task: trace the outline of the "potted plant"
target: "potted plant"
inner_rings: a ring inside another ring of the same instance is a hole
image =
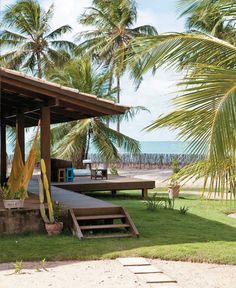
[[[170,180],[168,187],[168,192],[170,200],[171,199],[178,198],[179,195],[180,185],[179,183],[176,175],[173,175]]]
[[[45,163],[43,159],[41,159],[41,169],[43,177],[43,182],[40,176],[38,177],[39,187],[39,191],[40,209],[41,215],[45,223],[45,228],[49,236],[50,235],[56,235],[60,234],[63,228],[63,222],[60,222],[60,215],[62,208],[62,204],[61,206],[58,202],[54,205],[53,205],[50,194],[48,182],[46,174],[46,168]],[[45,188],[47,202],[48,210],[48,217],[47,215],[44,203],[44,190]]]
[[[23,208],[24,206],[24,200],[27,196],[27,191],[22,187],[18,190],[16,192],[12,191],[8,185],[9,184],[5,184],[0,187],[0,193],[3,200],[4,207],[7,209],[19,208]]]

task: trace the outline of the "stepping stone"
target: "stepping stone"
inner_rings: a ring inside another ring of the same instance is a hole
[[[177,281],[162,273],[154,273],[150,274],[144,274],[141,276],[145,279],[146,283],[177,283]]]
[[[145,258],[139,257],[130,257],[126,258],[118,258],[117,260],[124,266],[140,266],[149,265],[151,264],[147,262]]]
[[[144,265],[140,266],[129,266],[127,267],[129,270],[135,274],[140,274],[157,273],[162,273],[162,271],[151,265]]]
[[[160,284],[156,283],[148,284],[151,286],[149,287],[156,288],[181,288],[178,284],[174,283],[158,283]]]

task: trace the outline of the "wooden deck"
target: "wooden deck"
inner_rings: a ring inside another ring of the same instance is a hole
[[[100,200],[93,197],[91,197],[78,193],[74,193],[76,192],[66,190],[52,185],[51,188],[51,194],[53,201],[58,201],[62,203],[65,208],[76,208],[80,209],[85,208],[85,209],[98,208],[117,207],[117,206],[111,203]],[[38,184],[36,180],[32,180],[29,185],[28,190],[29,192],[37,195],[38,193]]]
[[[67,221],[72,233],[81,239],[84,238],[96,238],[119,237],[137,237],[139,234],[131,218],[128,213],[123,207],[92,197],[80,193],[78,192],[97,191],[111,191],[113,192],[119,190],[134,190],[141,189],[144,197],[146,197],[148,189],[155,188],[155,182],[135,178],[117,177],[110,177],[106,180],[97,180],[86,177],[77,177],[73,183],[53,183],[51,187],[51,194],[53,201],[58,201],[63,204],[64,209],[68,211]],[[39,212],[39,200],[38,196],[39,192],[39,188],[37,179],[33,178],[30,183],[28,188],[29,196],[25,201],[24,208],[19,210],[13,209],[13,214],[23,214],[18,217],[25,217],[25,227],[30,223],[29,219],[32,219],[29,230],[33,227],[33,223],[38,221],[37,229],[42,224],[39,219],[41,219]],[[3,207],[3,202],[0,200],[0,211],[3,217],[7,219],[9,211]]]
[[[80,239],[85,238],[129,237],[138,237],[139,233],[127,211],[123,207],[91,197],[52,185],[51,188],[51,196],[54,201],[58,201],[63,204],[64,208],[68,210],[68,224],[73,234]],[[30,193],[37,197],[38,192],[38,183],[34,178],[30,184],[28,189]],[[69,187],[74,190],[74,187]]]
[[[112,191],[114,195],[119,190],[142,190],[142,195],[145,199],[148,195],[148,189],[152,189],[155,188],[155,181],[142,179],[125,177],[117,176],[110,176],[107,180],[96,179],[92,179],[89,177],[75,177],[74,182],[66,183],[57,183],[55,182],[51,185],[68,190],[77,192],[81,192],[106,191]]]

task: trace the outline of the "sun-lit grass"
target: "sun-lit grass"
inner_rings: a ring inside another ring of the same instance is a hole
[[[130,238],[114,239],[80,240],[74,237],[68,232],[56,237],[49,237],[44,234],[34,234],[11,236],[0,236],[0,262],[6,262],[20,260],[39,260],[45,258],[48,260],[61,260],[78,259],[83,260],[109,258],[113,258],[121,256],[141,256],[155,258],[190,261],[220,263],[236,264],[236,220],[228,217],[222,211],[236,211],[236,208],[227,206],[218,201],[204,201],[199,199],[195,196],[188,195],[175,201],[175,210],[170,210],[160,209],[154,212],[146,211],[143,201],[136,196],[128,197],[122,193],[113,199],[108,193],[98,194],[103,199],[125,207],[127,208],[139,231],[140,235],[138,239]],[[189,211],[187,215],[180,215],[178,211],[180,206],[185,206],[189,207]]]

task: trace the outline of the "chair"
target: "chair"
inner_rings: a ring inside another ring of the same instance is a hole
[[[66,169],[65,168],[62,168],[58,169],[58,180],[59,184],[61,182],[66,182]]]
[[[74,180],[74,173],[73,168],[66,168],[66,182],[73,182]]]

